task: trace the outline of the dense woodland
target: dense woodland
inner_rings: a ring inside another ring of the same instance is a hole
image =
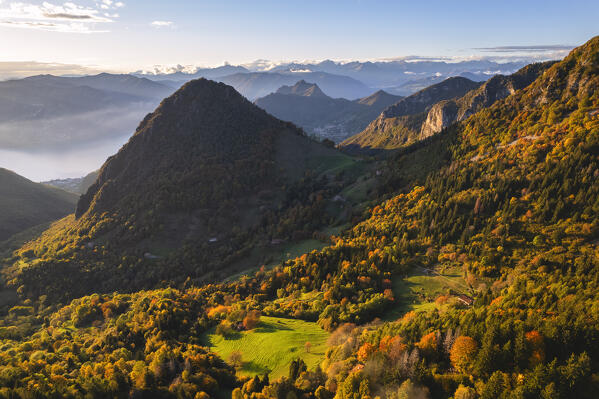
[[[163,288],[128,293],[92,292],[69,302],[76,290],[60,296],[82,264],[70,262],[82,249],[81,227],[59,242],[57,233],[70,227],[56,226],[38,241],[17,251],[7,275],[22,297],[20,304],[7,310],[0,327],[0,395],[8,398],[51,397],[310,398],[594,398],[599,390],[599,220],[599,38],[595,38],[546,71],[530,86],[428,139],[380,161],[384,174],[376,191],[381,198],[352,226],[331,240],[330,245],[230,282],[202,285],[146,274],[144,285]],[[226,335],[236,326],[253,329],[260,314],[314,321],[331,333],[324,362],[311,370],[300,359],[291,363],[288,376],[274,380],[267,376],[245,377],[205,347],[199,336],[212,328]],[[459,265],[474,301],[471,305],[458,302],[451,293],[437,297],[434,310],[407,313],[395,320],[381,321],[399,302],[392,286],[417,267],[438,268]],[[176,263],[159,266],[187,274],[198,259],[180,257]],[[130,265],[104,263],[105,273],[121,276]],[[316,206],[313,212],[301,212],[308,220],[321,218]],[[52,262],[31,262],[44,253]],[[82,292],[97,286],[82,284]]]

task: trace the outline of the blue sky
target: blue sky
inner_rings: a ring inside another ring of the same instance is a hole
[[[578,45],[599,33],[599,0],[569,1],[462,1],[304,0],[300,1],[268,0],[193,0],[72,0],[68,1],[0,0],[0,61],[35,61],[87,65],[105,69],[126,70],[148,69],[155,65],[219,65],[226,61],[235,64],[247,63],[257,59],[267,59],[272,61],[337,59],[342,60],[380,59],[414,55],[427,56],[511,56],[530,52],[526,48],[496,52],[487,49],[502,46]],[[557,53],[553,47],[542,53],[536,48],[534,54]]]

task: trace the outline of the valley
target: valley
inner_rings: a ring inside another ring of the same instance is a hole
[[[13,398],[458,399],[594,398],[599,388],[599,38],[595,36],[559,59],[455,60],[432,59],[349,62],[336,61],[268,63],[189,68],[181,66],[130,73],[71,76],[42,75],[0,82],[0,159],[15,169],[0,169],[0,398]],[[183,27],[155,20],[151,27],[175,36]],[[79,9],[64,5],[71,14],[58,13],[54,19],[77,19]],[[122,124],[132,106],[139,112]],[[124,8],[104,1],[105,9]],[[49,121],[61,119],[69,130]],[[15,134],[24,123],[33,128]],[[51,149],[54,160],[43,159]]]

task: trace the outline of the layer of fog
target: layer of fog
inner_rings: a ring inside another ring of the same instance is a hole
[[[138,104],[127,107],[107,109],[68,117],[7,123],[0,123],[0,166],[13,171],[34,181],[41,181],[74,177],[81,177],[100,167],[108,157],[116,153],[133,133],[141,120],[154,108],[155,104]]]

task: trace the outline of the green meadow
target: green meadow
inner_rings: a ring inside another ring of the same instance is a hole
[[[298,320],[263,316],[258,327],[253,330],[240,332],[228,338],[215,334],[213,329],[204,337],[206,344],[223,359],[228,360],[232,352],[239,351],[242,355],[242,365],[239,370],[240,374],[251,376],[269,373],[271,378],[277,378],[287,374],[290,362],[297,358],[302,358],[310,370],[314,368],[324,359],[328,334],[315,323]],[[310,353],[306,351],[306,341],[311,343]]]

